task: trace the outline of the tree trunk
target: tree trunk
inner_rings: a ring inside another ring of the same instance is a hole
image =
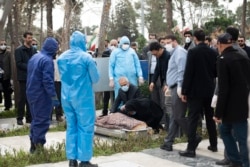
[[[180,6],[176,8],[178,8],[179,9],[181,17],[182,23],[182,27],[185,27],[186,25],[185,17],[184,13],[184,9],[183,4],[184,3],[183,0],[179,0]]]
[[[14,51],[17,46],[19,46],[19,34],[20,20],[19,16],[20,17],[19,3],[20,2],[16,1],[13,9],[14,21],[14,29],[11,36],[12,36],[11,42],[12,60],[13,65],[12,72],[12,76],[14,89],[15,101],[15,108],[17,108],[18,101],[19,97],[19,85],[17,80],[16,71],[16,65],[14,55]]]
[[[246,14],[247,4],[247,0],[243,0],[242,13],[242,17],[241,32],[243,36],[245,36],[245,32],[246,22]]]
[[[40,27],[40,46],[42,46],[43,36],[43,6],[44,8],[43,0],[40,0],[41,10],[40,9],[41,15],[40,14],[41,19],[40,17],[41,22]]]
[[[53,0],[47,0],[47,36],[52,36],[53,34],[53,23],[52,14]],[[66,1],[67,3],[67,0]]]
[[[99,35],[98,48],[98,55],[96,56],[100,57],[103,52],[105,48],[104,44],[106,36],[107,36],[107,32],[109,23],[109,16],[111,4],[111,0],[104,0],[103,4],[103,8],[101,20],[99,31]]]
[[[167,29],[166,33],[169,34],[173,34],[172,29],[174,27],[173,22],[173,13],[172,4],[172,0],[166,0],[166,4],[167,16]]]
[[[0,21],[0,32],[3,32],[3,30],[6,20],[8,16],[11,11],[14,1],[15,0],[10,0],[6,1],[4,6],[3,11],[2,17]]]
[[[33,11],[34,0],[30,0],[28,6],[29,6],[28,9],[28,17],[27,30],[31,31],[32,19],[32,9]]]
[[[72,0],[65,0],[65,11],[64,20],[62,32],[62,41],[61,48],[62,52],[66,51],[69,47],[70,31],[71,20],[72,4]]]

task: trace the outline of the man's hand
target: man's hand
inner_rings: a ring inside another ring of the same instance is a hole
[[[213,119],[217,124],[218,124],[222,123],[221,119],[218,118],[214,116]]]
[[[182,102],[187,102],[187,96],[183,95],[181,95],[181,98]]]
[[[149,90],[152,92],[154,87],[154,83],[152,81],[149,86]]]
[[[121,111],[125,111],[126,107],[125,109],[125,105],[122,105],[120,108]]]
[[[113,88],[114,88],[114,80],[112,79],[110,79],[109,84],[110,87]]]
[[[144,80],[143,77],[139,77],[138,82],[139,80],[139,86],[143,85],[144,84]]]
[[[162,89],[164,93],[165,93],[168,88],[168,86],[164,85]]]
[[[53,96],[55,97],[51,97],[52,103],[53,106],[57,107],[61,104],[60,103],[58,99],[57,96]]]

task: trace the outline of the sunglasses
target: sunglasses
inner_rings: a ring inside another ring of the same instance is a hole
[[[34,46],[38,44],[32,44]]]

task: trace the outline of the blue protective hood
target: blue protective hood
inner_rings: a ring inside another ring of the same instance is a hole
[[[54,39],[56,38],[51,37],[47,37],[49,38],[46,38],[43,44],[43,46],[41,52],[46,54],[47,55],[51,56],[51,57],[55,55],[58,49],[58,42]]]
[[[119,43],[119,47],[121,47],[124,43],[128,43],[130,46],[130,41],[128,37],[127,36],[123,36],[120,40]]]
[[[86,36],[82,33],[78,31],[77,31],[73,32],[73,33],[70,38],[70,48],[74,50],[75,49],[80,49],[86,52],[87,48],[86,50]]]

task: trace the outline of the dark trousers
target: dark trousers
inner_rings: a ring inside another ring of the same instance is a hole
[[[237,165],[243,165],[243,167],[249,167],[248,149],[247,144],[247,134],[248,124],[247,120],[246,120],[235,123],[224,123],[220,124],[219,128],[221,136],[222,139],[225,146],[226,152],[230,161],[234,164]],[[236,142],[235,138],[236,138],[238,143],[239,143],[239,148]],[[233,134],[232,132],[233,130]]]
[[[196,148],[196,141],[197,135],[196,133],[198,124],[200,117],[204,110],[204,114],[206,119],[206,124],[209,136],[209,139],[210,145],[216,147],[217,145],[217,134],[216,127],[215,123],[213,119],[213,114],[214,112],[210,105],[211,105],[211,101],[212,97],[210,98],[198,98],[188,97],[187,102],[189,110],[188,115],[188,145],[187,149],[189,150],[193,150],[193,152]]]
[[[11,95],[13,91],[11,88],[10,79],[6,79],[8,80],[3,80],[2,83],[3,91],[4,99],[4,103],[5,109],[8,109],[12,107]]]
[[[107,115],[108,113],[108,107],[111,93],[113,93],[113,99],[114,97],[114,91],[104,91],[103,94],[103,109],[102,113],[103,115]],[[114,101],[114,99],[111,100]]]
[[[61,104],[61,83],[60,81],[55,81],[54,84],[55,84],[55,88],[58,99],[60,103],[60,104],[57,108],[56,106],[55,109],[56,117],[60,117],[63,116],[63,112]]]
[[[23,120],[24,115],[25,111],[25,105],[26,107],[26,113],[25,118],[26,116],[26,122],[31,122],[32,120],[31,114],[30,111],[29,106],[26,95],[26,81],[19,81],[19,98],[18,102],[17,115],[17,120]]]

